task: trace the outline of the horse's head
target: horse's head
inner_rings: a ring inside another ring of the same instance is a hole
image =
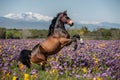
[[[74,23],[73,22],[67,15],[67,11],[62,12],[58,13],[56,17],[54,17],[49,28],[49,31],[48,36],[52,35],[54,31],[54,29],[60,27],[58,28],[62,27],[60,28],[64,27],[64,24],[69,24],[67,25],[73,26]],[[61,23],[62,23],[62,24],[61,25]]]
[[[69,24],[67,25],[73,26],[74,23],[73,22],[68,16],[67,13],[67,11],[63,11],[65,12],[58,13],[58,15],[56,16],[60,17],[60,21],[64,23],[65,24]]]

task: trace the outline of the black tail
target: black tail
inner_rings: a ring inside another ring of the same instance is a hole
[[[21,52],[18,60],[29,68],[30,68],[31,63],[30,60],[31,52],[33,51],[29,50],[22,50]]]

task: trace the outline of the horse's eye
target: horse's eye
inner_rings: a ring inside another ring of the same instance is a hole
[[[67,19],[71,19],[70,18],[66,16],[65,18]]]

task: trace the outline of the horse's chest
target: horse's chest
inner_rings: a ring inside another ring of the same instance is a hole
[[[70,38],[70,36],[68,32],[64,30],[58,30],[60,29],[54,31],[54,35],[52,36],[59,38],[63,37],[66,38]]]

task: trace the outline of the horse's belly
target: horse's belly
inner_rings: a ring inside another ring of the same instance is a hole
[[[46,51],[44,52],[47,52],[47,54],[54,54],[59,51],[59,50],[61,46],[59,41],[55,39],[47,39],[49,40],[45,40],[45,41],[41,43],[42,48]]]

